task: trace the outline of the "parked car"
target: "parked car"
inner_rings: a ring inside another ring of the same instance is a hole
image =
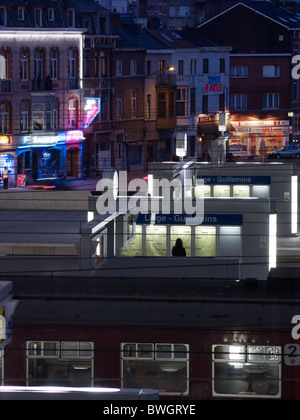
[[[272,153],[267,154],[268,158],[271,159],[278,158],[276,159],[285,158],[293,158],[300,159],[300,147],[297,145],[288,145],[279,150],[275,151]]]

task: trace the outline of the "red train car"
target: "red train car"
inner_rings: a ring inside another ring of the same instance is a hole
[[[32,281],[14,280],[14,296],[19,302],[13,321],[13,331],[12,342],[1,352],[2,374],[2,383],[6,385],[21,385],[34,386],[43,385],[95,387],[147,388],[158,389],[160,400],[259,399],[300,399],[300,334],[299,293],[294,290],[277,292],[268,288],[267,282],[210,281],[159,279],[147,283],[144,279],[66,279],[43,279]]]

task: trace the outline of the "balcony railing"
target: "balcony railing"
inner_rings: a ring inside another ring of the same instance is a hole
[[[156,77],[156,84],[159,85],[164,85],[175,86],[176,84],[176,76],[171,74],[157,74]]]
[[[32,91],[51,91],[52,89],[52,80],[50,79],[35,79],[33,80],[32,81]]]
[[[3,93],[11,93],[12,85],[11,80],[0,80],[0,92]]]

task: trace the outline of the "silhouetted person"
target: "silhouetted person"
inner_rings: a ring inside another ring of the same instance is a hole
[[[181,239],[179,237],[176,241],[175,246],[173,246],[172,251],[172,255],[175,256],[186,256],[186,252],[184,246],[183,248],[183,243]]]

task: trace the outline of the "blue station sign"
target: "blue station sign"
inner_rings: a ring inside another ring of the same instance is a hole
[[[243,225],[243,214],[205,214],[203,217],[195,215],[179,214],[163,214],[159,213],[155,214],[155,218],[151,213],[145,214],[139,213],[136,223],[139,224],[149,224],[153,223],[156,225],[212,225],[235,226],[239,226]]]
[[[210,185],[223,184],[223,185],[227,184],[250,185],[248,184],[259,185],[270,185],[271,183],[271,177],[269,176],[235,176],[213,175],[209,175],[205,176],[201,175],[197,175],[197,180],[203,180],[205,185],[206,184]]]

